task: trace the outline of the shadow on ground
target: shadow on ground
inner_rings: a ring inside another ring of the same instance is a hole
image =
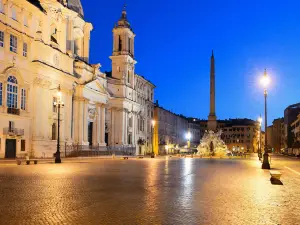
[[[271,184],[274,185],[283,185],[283,184],[280,180],[272,178],[270,178]]]

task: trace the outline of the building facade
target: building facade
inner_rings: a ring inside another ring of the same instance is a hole
[[[279,153],[285,147],[284,136],[284,119],[282,118],[278,118],[273,121],[273,125],[268,128],[268,141],[269,145],[273,150],[274,152]]]
[[[56,149],[56,142],[58,126],[58,110],[55,104],[59,101],[64,102],[64,106],[61,110],[60,132],[61,140],[61,146],[75,144],[105,146],[105,108],[108,101],[107,84],[105,75],[99,71],[100,64],[89,65],[90,34],[93,28],[92,24],[85,21],[82,7],[79,0],[55,1],[0,0],[0,7],[0,130],[0,158],[11,158],[20,157],[27,154],[33,157],[52,157]],[[57,95],[59,85],[61,90],[61,95]]]
[[[223,130],[222,138],[230,151],[249,152],[256,152],[258,151],[259,143],[259,122],[248,119],[228,119],[230,120],[226,120],[218,122],[218,124],[222,124],[222,127],[219,128]]]
[[[155,153],[158,154],[173,153],[177,151],[181,148],[187,145],[186,135],[189,130],[188,126],[188,120],[184,117],[182,115],[178,115],[159,106],[157,101],[155,105],[154,114],[154,119],[156,122],[154,131],[154,135],[155,147],[154,145]]]
[[[293,139],[294,141],[293,134],[291,124],[296,120],[298,115],[300,112],[300,103],[296,103],[298,104],[291,105],[286,108],[284,112],[284,125],[285,131],[284,129],[285,137],[285,148],[292,148],[293,144]]]
[[[296,120],[291,124],[291,126],[294,138],[293,142],[293,146],[291,147],[300,148],[300,113],[299,113]]]
[[[200,121],[198,119],[194,118],[188,118],[188,129],[191,134],[191,147],[197,148],[200,143],[201,137],[202,139],[201,132],[201,128]]]
[[[107,79],[108,91],[111,97],[109,101],[109,105],[106,112],[106,140],[109,146],[122,148],[133,149],[133,154],[143,155],[151,151],[152,147],[152,132],[151,121],[153,117],[154,104],[153,103],[155,86],[149,81],[142,76],[135,73],[135,66],[136,62],[134,56],[134,50],[135,35],[127,19],[127,13],[124,7],[121,17],[118,21],[113,29],[113,53],[110,58],[112,62],[112,71],[107,73]]]

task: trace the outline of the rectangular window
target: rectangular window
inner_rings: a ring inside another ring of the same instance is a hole
[[[131,53],[131,38],[129,38],[128,41],[128,52]]]
[[[53,97],[53,112],[56,113],[57,113],[57,104],[56,106],[57,102],[57,98],[55,97]]]
[[[131,145],[132,143],[132,134],[130,132],[128,135],[128,144]]]
[[[27,90],[23,89],[21,91],[21,108],[22,110],[26,110],[26,91]]]
[[[4,7],[3,2],[4,1],[0,0],[0,13],[4,13]]]
[[[10,108],[17,108],[18,104],[18,87],[10,84],[7,84],[7,107]]]
[[[129,127],[132,127],[132,118],[129,118]]]
[[[2,94],[3,96],[2,91],[3,90],[2,86],[3,88],[2,83],[0,83],[0,106],[2,106]]]
[[[28,27],[28,20],[26,16],[24,16],[24,26]]]
[[[15,8],[11,8],[11,17],[13,20],[17,20],[17,16],[16,9]]]
[[[21,140],[21,151],[25,151],[26,147],[26,143],[25,140]]]
[[[17,53],[17,37],[13,35],[10,35],[10,51],[16,53]]]
[[[13,121],[9,121],[9,131],[12,132],[14,128],[14,122]]]
[[[52,125],[52,140],[56,140],[56,125],[54,122]]]
[[[27,57],[27,52],[28,48],[27,43],[23,43],[23,56],[26,57]]]
[[[0,47],[4,47],[4,32],[2,31],[0,31]]]

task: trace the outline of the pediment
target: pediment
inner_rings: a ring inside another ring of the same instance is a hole
[[[87,84],[86,86],[89,90],[90,89],[99,93],[107,94],[107,92],[105,88],[99,81],[100,80],[96,80],[92,82]]]

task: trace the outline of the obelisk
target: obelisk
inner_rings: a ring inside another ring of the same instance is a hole
[[[217,121],[215,103],[215,65],[214,54],[212,51],[210,70],[210,112],[208,118],[208,130],[215,131],[217,130]]]

